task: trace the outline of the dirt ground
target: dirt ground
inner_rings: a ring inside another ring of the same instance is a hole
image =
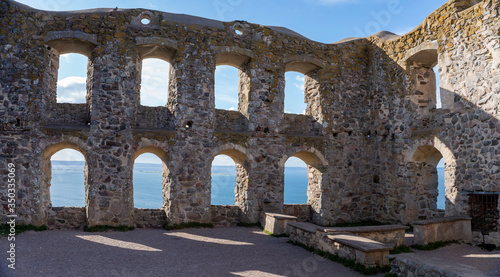
[[[118,276],[122,277],[133,276],[247,276],[347,276],[362,276],[339,264],[325,260],[287,242],[288,238],[274,238],[254,228],[235,227],[231,228],[199,229],[187,229],[176,231],[169,231],[158,229],[140,229],[128,232],[89,233],[77,231],[58,231],[28,232],[16,236],[16,270],[6,268],[9,263],[6,259],[9,243],[6,238],[0,238],[0,247],[2,254],[0,276],[17,276],[21,277],[38,276]]]

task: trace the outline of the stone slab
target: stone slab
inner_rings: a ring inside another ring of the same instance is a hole
[[[391,262],[392,272],[396,272],[400,276],[454,276],[469,277],[490,276],[470,266],[434,257],[428,257],[424,255],[418,255],[414,253],[406,253],[408,254],[389,255],[388,257]]]
[[[424,220],[421,220],[413,222],[413,225],[424,225],[440,223],[450,222],[466,220],[471,220],[471,218],[469,217],[464,217],[458,216],[456,217],[452,217],[436,218]]]
[[[388,251],[394,248],[394,243],[382,243],[378,242],[362,237],[350,234],[336,234],[334,235],[328,235],[328,238],[338,243],[343,244],[358,250],[368,253],[373,252],[384,251]]]
[[[265,218],[264,229],[269,232],[276,235],[286,233],[287,225],[288,224],[297,220],[297,217],[284,214],[276,213],[272,213],[266,212],[265,214]]]
[[[318,230],[324,232],[330,232],[334,233],[345,232],[359,233],[380,232],[387,232],[391,231],[406,230],[410,228],[408,226],[398,225],[382,225],[380,226],[371,226],[349,227],[319,227]]]
[[[322,228],[319,226],[311,223],[303,222],[290,222],[292,223],[288,223],[288,225],[302,230],[311,233],[315,233],[318,228]]]
[[[279,220],[280,219],[296,220],[297,218],[297,217],[289,215],[277,213],[271,213],[265,212],[266,216],[275,218]]]
[[[468,243],[472,242],[472,235],[471,222],[470,218],[462,217],[450,217],[448,218],[442,218],[429,220],[419,221],[414,224],[414,233],[415,243],[421,245],[439,241],[449,241],[456,240]]]

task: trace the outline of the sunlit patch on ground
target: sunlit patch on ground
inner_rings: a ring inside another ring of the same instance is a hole
[[[155,252],[162,251],[162,250],[154,248],[141,244],[113,239],[98,235],[77,235],[76,237],[89,241],[109,246],[117,247],[126,249],[142,251],[148,251]]]
[[[227,245],[255,245],[252,243],[245,242],[230,240],[224,239],[220,239],[203,236],[196,235],[182,232],[178,232],[174,233],[165,233],[165,235],[177,237],[196,241],[213,243]]]

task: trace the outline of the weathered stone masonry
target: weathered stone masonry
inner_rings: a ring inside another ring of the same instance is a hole
[[[314,222],[323,224],[370,219],[403,223],[446,215],[469,215],[470,193],[498,193],[500,176],[500,31],[499,0],[471,1],[451,0],[432,14],[415,30],[401,37],[388,33],[330,44],[317,43],[284,28],[263,26],[244,22],[223,22],[144,9],[126,10],[103,9],[69,12],[51,12],[36,10],[10,0],[1,0],[0,5],[0,131],[1,202],[7,204],[6,182],[7,162],[17,165],[17,213],[22,222],[67,228],[88,225],[119,225],[158,226],[163,222],[257,222],[264,211],[283,211],[284,164],[291,155],[303,159],[309,166],[308,206],[285,207]],[[86,208],[52,208],[50,201],[50,156],[63,148],[77,149],[86,159]],[[155,153],[163,162],[163,211],[133,209],[132,171],[135,158],[145,152]],[[86,105],[56,103],[56,85],[59,55],[74,52],[89,57]],[[141,61],[146,58],[160,58],[171,63],[168,101],[164,107],[140,106]],[[210,206],[210,164],[217,154],[227,154],[237,163],[236,206]],[[214,101],[214,73],[216,65],[232,65],[240,69],[238,111],[215,110]],[[306,115],[284,114],[284,73],[291,70],[306,74],[305,97]],[[435,166],[443,156],[446,164],[446,212],[436,209],[437,181]],[[436,109],[434,65],[440,68],[442,108]],[[486,238],[500,245],[500,232],[491,229]],[[143,18],[150,19],[150,24],[140,23]],[[8,214],[2,209],[2,219]]]

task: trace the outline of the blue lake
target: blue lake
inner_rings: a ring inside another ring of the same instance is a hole
[[[52,161],[51,199],[53,206],[77,206],[81,207],[85,206],[84,175],[83,176],[84,166],[83,162]],[[134,206],[142,208],[160,208],[163,202],[162,189],[162,179],[161,172],[162,166],[158,164],[145,164],[137,163],[134,167],[133,175],[134,189]],[[234,166],[212,166],[212,190],[211,201],[212,205],[230,205],[234,204],[236,170]],[[285,185],[284,200],[286,204],[303,204],[307,202],[307,169],[303,167],[285,167]],[[438,168],[439,180],[439,185],[438,208],[444,209],[444,168]]]

